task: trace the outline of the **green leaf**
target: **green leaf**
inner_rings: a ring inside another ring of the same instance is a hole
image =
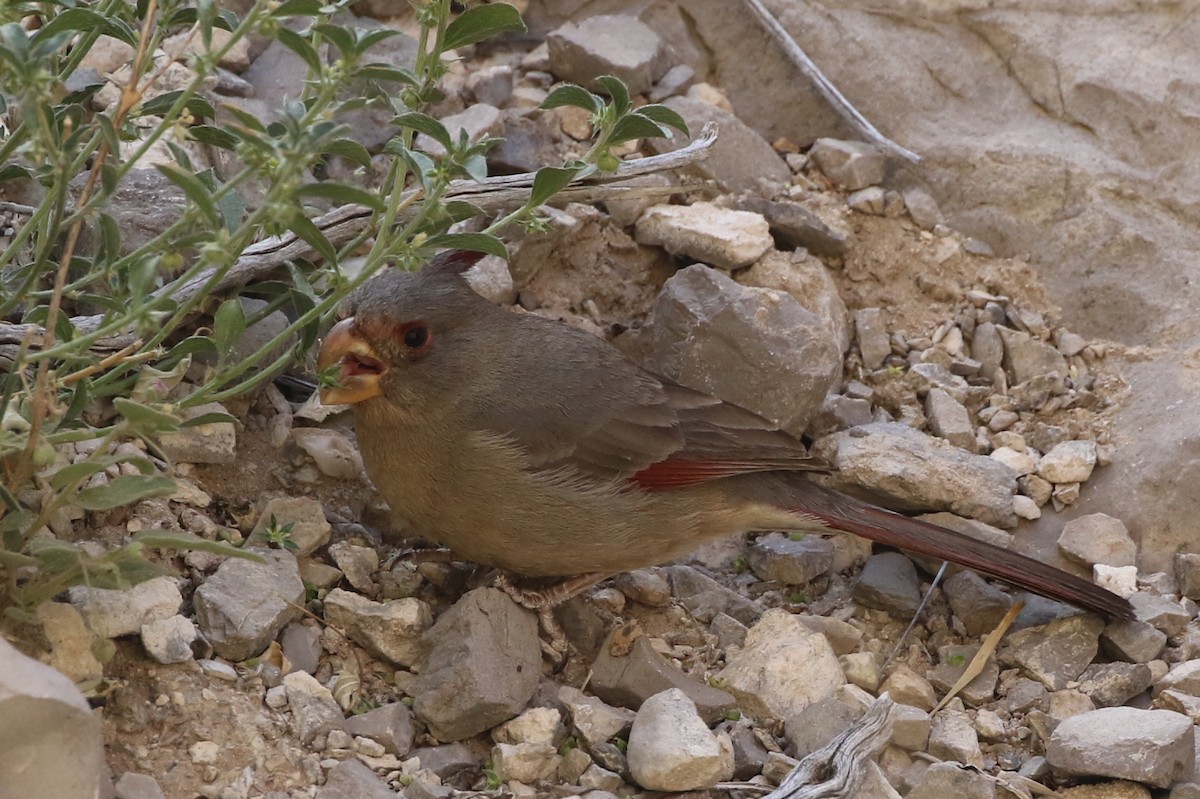
[[[266,128],[258,118],[233,104],[223,104],[221,108],[234,117],[249,131],[265,134]],[[258,139],[246,136],[243,137],[248,141],[258,143]]]
[[[524,32],[526,28],[517,9],[510,5],[501,3],[476,6],[465,11],[446,28],[442,42],[444,50],[455,49],[469,45],[502,33],[513,32]]]
[[[129,27],[117,17],[101,14],[86,8],[78,7],[65,10],[58,14],[48,23],[39,29],[32,39],[39,44],[65,31],[87,32],[98,29],[103,33],[118,39],[135,48],[137,47],[137,37]]]
[[[351,139],[341,137],[324,145],[324,152],[340,156],[369,169],[371,161],[370,153],[363,145]]]
[[[301,213],[296,213],[292,218],[288,226],[290,230],[311,246],[331,265],[337,263],[337,254],[335,249],[322,232],[305,216]]]
[[[80,491],[76,498],[76,504],[87,510],[106,510],[132,503],[145,498],[174,494],[177,489],[176,481],[161,475],[130,475],[118,477],[107,485],[88,488]]]
[[[628,112],[632,106],[627,86],[619,79],[610,75],[596,77],[596,82],[608,93],[612,100],[612,105],[615,115],[619,118]]]
[[[33,178],[33,172],[26,167],[15,163],[0,165],[0,182],[11,180]]]
[[[377,211],[382,211],[385,205],[376,193],[360,188],[341,183],[329,181],[308,184],[297,190],[296,195],[302,197],[320,197],[329,199],[341,204],[356,204],[363,205]]]
[[[637,113],[632,113],[620,119],[614,127],[609,139],[610,144],[617,144],[635,139],[656,138],[668,135],[666,131],[656,123]]]
[[[261,555],[234,546],[228,542],[208,540],[188,532],[156,529],[142,531],[133,535],[132,542],[143,547],[163,549],[206,551],[215,554],[241,558],[258,562],[266,561]]]
[[[186,196],[193,202],[209,221],[216,225],[221,222],[208,190],[196,176],[173,165],[165,164],[155,164],[156,168],[173,183],[183,190]]]
[[[370,63],[358,69],[357,77],[367,80],[400,83],[415,86],[417,81],[412,71],[382,63]]]
[[[142,104],[140,114],[145,115],[165,116],[180,97],[184,94],[183,89],[162,94],[148,100]],[[215,110],[209,102],[198,96],[193,96],[188,98],[184,106],[193,116],[210,119],[215,116]]]
[[[503,259],[508,260],[508,253],[503,243],[497,237],[483,233],[457,233],[453,234],[443,234],[430,237],[423,245],[430,249],[441,249],[464,250],[495,255]]]
[[[651,104],[636,108],[636,113],[649,119],[657,124],[671,127],[686,135],[690,135],[690,131],[683,117],[669,107],[659,104]]]
[[[396,117],[391,121],[395,126],[407,127],[429,136],[443,146],[448,151],[452,149],[452,139],[446,128],[437,120],[425,114],[418,112],[409,112]]]
[[[321,13],[321,10],[324,4],[319,0],[286,0],[272,12],[272,16],[280,18],[294,16],[315,16]]]
[[[312,71],[319,72],[321,68],[320,59],[316,50],[309,41],[287,28],[280,25],[276,32],[276,36],[280,42],[298,55]]]
[[[218,202],[218,208],[224,221],[225,229],[232,234],[240,225],[245,213],[245,205],[239,193],[231,190],[221,196]]]
[[[142,474],[154,474],[153,464],[146,458],[142,456],[132,457],[114,454],[77,462],[63,467],[53,474],[50,483],[53,489],[61,491],[69,487],[73,484],[84,480],[99,472],[104,471],[108,466],[125,462],[134,464]]]
[[[603,106],[602,100],[596,95],[579,86],[572,84],[564,84],[551,91],[543,101],[539,107],[544,110],[565,106],[572,106],[581,108],[594,114],[599,112]]]
[[[208,412],[188,419],[181,424],[181,428],[195,427],[210,424],[218,424],[227,423],[238,424],[239,420],[235,417],[227,413],[217,412]]]
[[[541,205],[568,185],[580,172],[580,168],[566,167],[545,167],[537,171],[527,206],[534,207]]]
[[[125,397],[114,397],[113,402],[114,407],[125,419],[135,432],[144,437],[152,438],[165,433],[173,432],[179,428],[181,422],[175,416]]]
[[[219,353],[222,363],[231,352],[233,346],[246,329],[246,322],[243,305],[238,297],[223,301],[214,315],[212,339]]]
[[[209,125],[196,125],[187,129],[188,136],[197,142],[217,147],[221,149],[232,150],[237,146],[239,138],[221,127]]]
[[[343,27],[326,23],[315,26],[312,31],[320,34],[335,46],[342,54],[347,56],[354,55],[356,51],[356,40],[353,32]]]

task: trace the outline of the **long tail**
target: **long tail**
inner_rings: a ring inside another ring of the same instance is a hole
[[[1134,619],[1133,608],[1126,599],[1077,576],[1017,553],[991,545],[954,531],[898,514],[846,495],[824,488],[809,480],[792,483],[788,504],[794,512],[808,516],[835,530],[851,533],[886,545],[959,564],[1035,593],[1113,618]]]

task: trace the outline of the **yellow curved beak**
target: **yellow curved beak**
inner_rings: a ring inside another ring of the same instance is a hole
[[[357,335],[352,316],[336,324],[325,337],[318,355],[318,369],[323,372],[332,365],[341,362],[337,385],[320,389],[320,401],[326,405],[357,403],[381,395],[380,379],[387,370],[387,366],[370,344]]]

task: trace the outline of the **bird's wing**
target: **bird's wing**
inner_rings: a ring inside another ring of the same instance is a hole
[[[611,345],[579,331],[558,329],[557,335],[578,336],[576,346],[567,349],[577,361],[569,364],[552,364],[536,352],[523,359],[527,384],[538,383],[542,390],[498,397],[492,392],[490,402],[477,404],[481,415],[475,422],[481,427],[512,438],[525,449],[535,469],[570,465],[596,476],[630,478],[646,489],[675,488],[742,473],[775,470],[825,471],[832,467],[810,454],[801,442],[758,415],[699,391],[680,386],[638,367]],[[526,323],[543,323],[535,318]]]

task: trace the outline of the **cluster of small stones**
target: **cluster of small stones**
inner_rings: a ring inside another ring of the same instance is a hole
[[[256,726],[288,730],[294,749],[282,760],[223,769],[231,754],[222,740],[187,740],[187,759],[210,797],[442,797],[503,784],[514,796],[615,797],[646,791],[699,791],[729,780],[775,785],[795,763],[847,727],[884,691],[901,705],[874,792],[880,795],[993,797],[998,780],[1126,780],[1130,796],[1170,787],[1172,799],[1196,797],[1194,725],[1200,721],[1200,555],[1180,555],[1175,575],[1136,575],[1134,544],[1118,520],[1096,515],[1068,524],[1059,546],[1132,599],[1138,619],[1111,623],[1032,599],[998,653],[948,706],[933,712],[1014,598],[968,571],[951,576],[909,640],[900,637],[924,586],[911,560],[896,553],[873,556],[850,540],[771,536],[709,548],[697,565],[674,565],[622,575],[556,612],[574,653],[562,672],[543,662],[536,618],[493,588],[470,588],[470,572],[450,564],[386,560],[351,512],[308,497],[269,496],[243,518],[223,517],[195,481],[195,464],[230,464],[237,456],[237,429],[216,424],[188,428],[160,443],[181,483],[177,495],[140,502],[127,517],[107,516],[119,536],[145,529],[181,529],[244,544],[261,554],[259,562],[189,552],[186,578],[159,578],[122,592],[81,589],[40,609],[51,665],[79,682],[103,677],[102,641],[136,634],[150,657],[164,665],[182,663],[263,699]],[[929,196],[883,188],[883,156],[867,144],[822,140],[806,154],[773,148],[735,118],[718,91],[666,59],[662,42],[636,19],[618,17],[594,23],[622,33],[621,42],[569,25],[523,59],[451,71],[448,94],[464,114],[444,120],[481,136],[507,128],[511,162],[521,162],[514,135],[555,81],[613,72],[651,100],[665,100],[694,122],[716,114],[733,149],[713,154],[706,175],[729,190],[758,191],[751,174],[778,184],[777,200],[743,196],[683,207],[642,203],[606,209],[644,244],[708,265],[680,270],[674,293],[745,300],[746,279],[778,245],[798,269],[814,256],[838,260],[848,238],[796,202],[835,184],[856,213],[900,217],[970,253],[984,249],[944,229]],[[998,520],[1072,503],[1094,467],[1108,459],[1092,372],[1103,351],[998,293],[969,291],[953,318],[922,336],[888,329],[882,308],[855,311],[853,348],[845,363],[835,344],[816,354],[833,362],[833,372],[798,376],[829,396],[819,413],[785,417],[801,431],[811,422],[829,441],[855,427],[908,442],[897,428],[930,432],[972,456],[1004,465],[1018,488]],[[323,426],[328,410],[292,404],[272,388],[232,411],[290,461],[275,472],[287,490],[314,493],[326,480],[360,481],[363,467],[350,437]],[[2,685],[18,655],[0,647],[0,686],[52,703],[60,688]],[[50,518],[49,533],[72,538],[98,520],[67,510]],[[224,86],[234,95],[270,66],[262,56],[253,64],[232,64]],[[546,117],[574,140],[590,134],[584,116],[561,108]],[[152,776],[130,772],[119,777],[117,796],[156,795]],[[830,330],[818,309],[783,317]],[[629,347],[653,359],[653,326]],[[59,452],[62,464],[87,456],[86,443]],[[270,548],[273,534],[286,527],[290,548]],[[91,478],[96,486],[123,473],[118,465]],[[1004,537],[1002,530],[971,523],[968,532]],[[289,793],[260,789],[266,783],[293,785]],[[965,520],[942,513],[937,522],[962,525]],[[155,705],[184,707],[166,694]],[[587,224],[584,210],[563,224]],[[511,276],[500,292],[515,300]],[[842,574],[862,564],[857,581]]]

